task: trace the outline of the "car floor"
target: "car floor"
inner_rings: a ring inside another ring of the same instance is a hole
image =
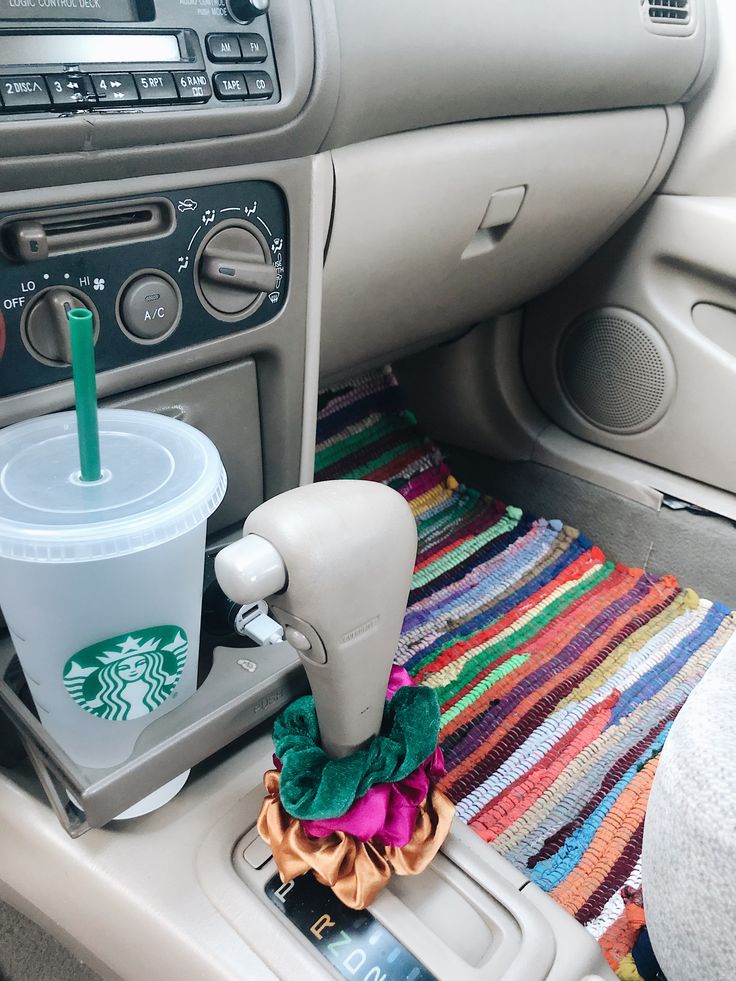
[[[645,569],[655,575],[674,573],[682,583],[691,586],[701,595],[736,609],[736,578],[734,574],[736,551],[736,524],[727,518],[664,507],[658,512],[576,477],[532,463],[510,463],[491,459],[453,447],[445,449],[453,472],[463,482],[534,514],[553,516],[584,531],[587,536],[599,544],[612,560]]]
[[[40,927],[5,903],[0,903],[0,981],[100,981],[99,976]]]

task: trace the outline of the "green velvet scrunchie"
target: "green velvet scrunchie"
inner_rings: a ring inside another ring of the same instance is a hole
[[[367,747],[341,759],[330,759],[319,744],[319,730],[313,697],[305,696],[290,704],[276,719],[273,732],[276,754],[282,765],[280,792],[281,801],[287,813],[300,820],[321,820],[343,816],[353,803],[376,784],[399,782],[415,771],[434,751],[438,742],[440,716],[437,696],[431,688],[406,686],[399,689],[386,705],[382,730]]]

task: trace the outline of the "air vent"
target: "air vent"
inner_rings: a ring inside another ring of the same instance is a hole
[[[696,28],[697,12],[697,0],[640,0],[640,6],[642,18],[649,31],[656,34],[682,36],[691,35]]]
[[[687,25],[690,20],[690,4],[689,0],[649,0],[648,5],[648,14],[651,21],[655,23],[669,23]]]

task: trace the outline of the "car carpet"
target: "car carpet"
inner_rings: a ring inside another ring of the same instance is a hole
[[[669,576],[658,577],[608,561],[601,550],[564,522],[533,517],[456,482],[438,448],[423,435],[388,367],[320,396],[315,479],[356,478],[380,481],[398,490],[413,508],[419,535],[418,556],[397,658],[419,683],[435,688],[441,707],[441,744],[449,771],[440,786],[455,803],[460,818],[587,927],[600,944],[613,971],[632,978],[632,952],[642,928],[641,851],[644,814],[660,751],[673,721],[688,696],[736,628],[736,616],[724,606],[704,600]]]

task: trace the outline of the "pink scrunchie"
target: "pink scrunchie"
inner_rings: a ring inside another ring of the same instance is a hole
[[[403,848],[410,841],[415,830],[420,806],[428,796],[430,786],[438,781],[446,772],[442,751],[438,746],[430,757],[416,770],[405,779],[394,784],[380,784],[373,787],[343,815],[336,818],[302,822],[304,829],[309,836],[315,838],[325,837],[335,832],[343,832],[365,842],[370,840],[387,847]],[[401,688],[415,683],[404,668],[393,665],[387,690],[387,701]]]

